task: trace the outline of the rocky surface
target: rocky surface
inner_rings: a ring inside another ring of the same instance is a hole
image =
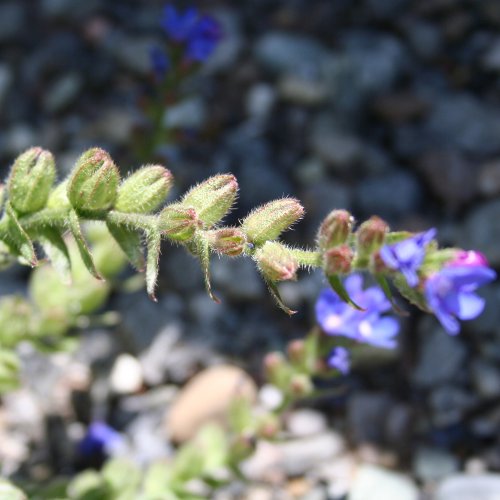
[[[286,194],[300,197],[308,215],[287,238],[293,244],[309,244],[322,217],[333,207],[349,208],[358,219],[377,214],[386,218],[395,229],[439,228],[442,243],[482,250],[496,267],[500,264],[500,40],[500,9],[497,1],[341,0],[236,2],[197,2],[221,21],[226,35],[218,51],[200,74],[183,85],[180,102],[169,109],[166,118],[178,142],[160,147],[151,161],[165,161],[176,177],[175,196],[192,184],[217,172],[235,172],[242,188],[238,208],[227,221],[235,222],[255,205]],[[251,263],[241,260],[213,262],[213,281],[223,304],[215,305],[204,294],[201,274],[194,260],[177,248],[165,248],[162,257],[158,305],[151,302],[143,292],[113,294],[109,307],[119,312],[122,320],[116,328],[87,330],[76,353],[48,357],[34,353],[28,345],[21,348],[26,386],[2,399],[0,406],[0,460],[2,474],[22,473],[35,481],[77,470],[73,451],[91,420],[106,420],[128,438],[130,454],[142,464],[174,453],[168,434],[181,441],[196,431],[199,415],[225,409],[233,373],[184,402],[204,368],[223,363],[244,366],[246,386],[253,395],[260,380],[262,354],[304,334],[314,324],[313,303],[324,282],[315,274],[283,287],[283,296],[301,313],[290,319],[274,308]],[[293,412],[280,445],[261,444],[247,475],[264,483],[247,487],[235,482],[216,498],[274,498],[337,499],[351,491],[351,500],[415,499],[421,494],[435,500],[498,498],[500,405],[499,290],[495,283],[484,291],[489,303],[482,317],[464,326],[461,336],[448,338],[433,319],[416,314],[405,325],[397,356],[375,366],[361,365],[345,381],[345,394],[316,401],[313,413]],[[125,174],[140,164],[133,146],[143,122],[141,104],[149,80],[148,49],[163,38],[158,24],[162,3],[50,0],[38,2],[8,0],[0,4],[0,159],[3,176],[18,153],[37,143],[55,152],[61,177],[67,175],[75,158],[86,148],[97,144],[110,150]],[[27,271],[17,268],[2,274],[1,293],[25,293]],[[482,474],[472,474],[466,466],[479,462]]]

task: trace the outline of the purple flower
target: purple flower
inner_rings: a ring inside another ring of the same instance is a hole
[[[335,347],[331,352],[328,358],[327,362],[330,367],[336,369],[344,375],[348,374],[350,367],[350,353],[346,348],[342,347]]]
[[[176,42],[185,42],[189,40],[195,29],[199,20],[199,14],[196,8],[192,7],[187,9],[183,12],[178,11],[173,5],[167,5],[164,9],[164,14],[161,23],[161,25],[169,37]]]
[[[105,454],[108,454],[114,450],[122,447],[124,443],[124,438],[120,433],[105,423],[99,421],[95,421],[89,425],[87,432],[79,444],[79,450],[82,456],[88,457]]]
[[[347,304],[331,289],[326,289],[322,291],[316,303],[316,314],[317,320],[323,330],[330,335],[342,335],[360,342],[368,343],[378,347],[391,348],[396,347],[395,337],[399,330],[399,324],[394,318],[382,317],[381,314],[391,309],[391,305],[381,289],[376,285],[365,290],[362,288],[363,282],[362,276],[354,273],[345,280],[344,285],[349,295],[355,303],[364,308],[364,311],[358,310]]]
[[[160,48],[155,46],[150,49],[150,57],[153,71],[155,75],[158,80],[163,80],[170,66],[170,62],[167,54]]]
[[[418,271],[425,257],[425,251],[426,247],[436,235],[436,229],[431,229],[427,231],[406,239],[400,242],[382,247],[380,251],[380,255],[385,264],[391,269],[401,272],[405,278],[410,287],[414,287],[419,283]]]
[[[460,327],[458,320],[468,320],[476,318],[484,309],[485,300],[474,293],[478,287],[492,281],[497,277],[495,271],[483,264],[481,260],[470,254],[467,259],[468,263],[465,264],[459,260],[451,263],[440,271],[429,277],[425,284],[425,296],[429,306],[448,333],[454,335],[459,333]],[[480,265],[472,265],[473,259]]]
[[[488,266],[488,262],[485,256],[480,252],[472,250],[470,251],[460,250],[462,251],[458,251],[454,259],[447,264],[456,267],[461,266]]]

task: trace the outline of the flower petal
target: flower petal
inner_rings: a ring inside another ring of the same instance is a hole
[[[459,310],[457,314],[458,318],[462,320],[468,320],[473,319],[480,315],[484,308],[485,304],[485,300],[477,295],[473,293],[462,293],[458,295],[459,306]]]

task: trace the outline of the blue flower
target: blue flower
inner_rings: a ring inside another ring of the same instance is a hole
[[[348,374],[350,367],[350,353],[346,348],[342,347],[335,347],[331,352],[328,358],[327,362],[330,367],[336,369],[344,375]]]
[[[346,303],[331,289],[326,289],[322,291],[316,303],[316,314],[317,320],[324,332],[330,335],[340,335],[348,337],[357,341],[371,344],[375,346],[393,349],[396,345],[395,337],[399,330],[399,324],[394,318],[381,316],[381,314],[391,309],[391,305],[381,289],[376,285],[365,290],[362,288],[363,282],[362,276],[354,273],[345,280],[344,285],[349,295],[355,303],[363,307],[363,311],[358,310]]]
[[[160,48],[155,46],[150,49],[150,56],[152,67],[154,74],[158,80],[163,80],[166,74],[170,67],[170,62],[167,54]]]
[[[193,33],[199,21],[199,14],[197,9],[193,7],[187,9],[183,12],[178,11],[173,5],[167,5],[164,9],[164,13],[161,24],[167,35],[175,42],[185,42],[189,40]]]
[[[427,231],[406,239],[400,242],[382,247],[380,251],[380,255],[385,264],[391,269],[401,272],[405,278],[410,287],[414,287],[419,283],[418,272],[425,257],[426,247],[436,235],[436,229],[431,229]]]
[[[99,421],[95,421],[89,425],[87,432],[79,444],[79,450],[81,454],[86,457],[99,456],[99,455],[108,454],[114,450],[123,446],[124,442],[123,436],[117,431],[105,423]]]
[[[214,51],[222,35],[219,24],[212,18],[208,16],[203,16],[196,26],[188,42],[186,53],[187,59],[194,61],[201,62],[205,61]]]
[[[428,305],[447,332],[452,335],[458,334],[460,330],[459,320],[468,320],[476,318],[484,309],[484,299],[474,293],[478,287],[492,281],[497,277],[495,271],[485,265],[455,265],[451,264],[428,278],[425,284],[425,295]]]
[[[202,16],[196,8],[189,8],[182,12],[178,11],[174,6],[169,5],[164,8],[164,13],[161,23],[164,30],[170,39],[175,42],[185,44],[186,48],[185,57],[188,61],[203,62],[213,53],[222,35],[220,26],[211,16]]]

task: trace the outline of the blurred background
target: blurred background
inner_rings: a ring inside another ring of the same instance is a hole
[[[241,190],[238,206],[227,222],[235,222],[256,205],[286,195],[299,197],[306,209],[306,217],[285,239],[293,244],[310,245],[322,218],[333,208],[347,208],[359,221],[377,213],[395,229],[420,230],[436,226],[441,244],[483,251],[494,268],[500,264],[500,3],[495,0],[286,0],[192,1],[188,3],[217,18],[225,34],[212,58],[180,86],[177,101],[165,111],[170,138],[146,161],[163,163],[175,176],[174,200],[194,183],[222,171],[236,174]],[[314,324],[314,303],[325,282],[313,273],[281,288],[285,302],[300,312],[291,319],[275,307],[251,262],[243,259],[213,259],[213,283],[222,304],[214,304],[205,294],[200,267],[182,249],[164,245],[157,304],[151,302],[143,289],[131,293],[115,290],[106,308],[121,314],[116,328],[85,328],[76,352],[48,357],[23,346],[23,389],[3,397],[0,406],[0,458],[5,474],[17,474],[38,481],[79,469],[70,450],[91,420],[104,418],[130,440],[130,454],[143,463],[173,453],[162,424],[175,393],[200,369],[219,363],[238,364],[261,382],[263,354],[305,334]],[[307,434],[307,428],[338,437],[342,449],[320,457],[306,470],[284,469],[280,489],[288,476],[308,476],[309,493],[254,498],[343,498],[352,470],[364,462],[398,470],[425,493],[455,471],[500,470],[500,287],[496,283],[483,291],[489,305],[481,317],[464,325],[460,337],[448,337],[433,318],[415,313],[403,320],[399,351],[379,359],[374,355],[342,382],[343,395],[313,401],[289,433]],[[97,145],[110,152],[124,175],[142,165],[134,147],[145,130],[144,103],[153,84],[150,49],[165,42],[160,22],[164,1],[1,0],[0,5],[0,163],[4,179],[16,155],[35,144],[53,151],[61,180],[84,150]],[[124,371],[143,389],[120,393],[113,385],[112,371],[121,355],[128,354],[140,369]],[[1,276],[0,294],[25,293],[29,269],[15,266]],[[276,480],[253,470],[265,491],[275,491]]]

